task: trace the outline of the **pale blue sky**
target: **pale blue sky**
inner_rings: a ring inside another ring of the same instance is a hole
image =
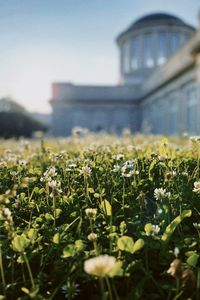
[[[118,50],[115,43],[116,36],[136,19],[144,14],[160,11],[175,14],[191,24],[197,26],[197,14],[200,7],[200,0],[76,0],[0,0],[0,97],[10,95],[32,111],[49,111],[48,100],[51,96],[51,81],[70,81],[79,84],[117,84],[119,75],[118,68]]]

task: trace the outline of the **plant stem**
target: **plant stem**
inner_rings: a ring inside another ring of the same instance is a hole
[[[112,284],[112,288],[114,292],[114,295],[116,300],[120,300],[120,299],[117,292],[115,285],[113,281],[113,279],[111,279]]]
[[[107,297],[106,296],[105,288],[104,285],[103,278],[99,277],[99,280],[101,292],[102,298],[100,299],[105,300],[106,300]]]
[[[53,197],[53,209],[54,223],[54,229],[56,226],[56,202],[54,194]]]
[[[112,293],[112,291],[110,283],[108,277],[106,276],[105,278],[108,289],[109,293],[110,300],[113,300]]]
[[[3,266],[2,253],[2,246],[0,243],[0,268],[2,281],[4,293],[6,293],[6,284],[4,270]]]
[[[22,253],[25,262],[26,264],[30,279],[33,290],[35,289],[35,285],[32,273],[29,262],[25,253],[24,251],[23,254]]]

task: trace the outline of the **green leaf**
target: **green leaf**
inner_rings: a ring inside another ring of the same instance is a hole
[[[28,230],[26,234],[27,234],[28,238],[29,238],[31,243],[33,244],[37,238],[38,237],[38,233],[37,229],[32,228]]]
[[[175,230],[177,226],[181,223],[184,218],[189,217],[192,215],[192,211],[190,210],[184,210],[181,215],[180,215],[177,217],[166,227],[165,231],[162,236],[161,240],[162,240],[164,244],[167,244],[169,241],[171,237],[171,236]]]
[[[23,287],[22,286],[21,290],[28,295],[29,295],[30,292],[27,288]]]
[[[55,233],[53,237],[53,243],[58,244],[60,243],[60,234],[59,233]]]
[[[92,194],[95,193],[94,189],[90,187],[88,187],[87,191]]]
[[[14,251],[18,252],[22,252],[29,246],[30,242],[30,240],[24,235],[26,234],[21,234],[23,235],[16,235],[12,241],[12,246]]]
[[[98,193],[94,193],[94,197],[96,198],[100,198],[100,194]]]
[[[62,212],[62,209],[58,208],[55,210],[55,217],[57,220],[60,216]]]
[[[75,243],[75,247],[76,251],[80,252],[81,251],[85,248],[85,246],[82,240],[76,240]]]
[[[34,189],[34,193],[37,193],[35,194],[39,193],[39,189],[40,191],[39,187],[35,187]],[[30,173],[30,168],[29,171]]]
[[[46,191],[45,188],[41,188],[38,192],[40,194],[46,193],[44,192]]]
[[[85,248],[85,246],[82,240],[77,240],[76,239],[75,244],[70,244],[65,247],[63,251],[63,256],[62,256],[63,258],[72,257],[76,255]]]
[[[104,200],[102,201],[101,202],[100,207],[104,214],[108,215],[106,216],[111,216],[112,214],[112,209],[111,205],[108,200]]]
[[[22,264],[24,263],[24,259],[22,255],[18,255],[20,256],[17,258],[17,263]]]
[[[143,248],[144,244],[144,240],[142,239],[138,239],[135,243],[133,247],[133,249],[132,254],[138,251]]]
[[[196,253],[195,251],[187,251],[186,253],[185,251],[185,256],[188,257],[189,257]]]
[[[45,218],[47,221],[51,221],[54,220],[53,214],[52,216],[50,213],[45,213]]]
[[[39,287],[37,285],[34,287],[35,288],[30,290],[24,287],[21,288],[22,291],[26,294],[32,299],[35,299],[39,291]]]
[[[119,229],[120,227],[120,232],[122,235],[127,231],[127,227],[125,221],[122,221],[120,224]]]
[[[152,230],[152,224],[151,223],[147,223],[144,228],[146,235],[150,236],[149,235],[151,234]]]
[[[149,179],[152,180],[153,180],[153,178],[152,173],[154,172],[152,172],[157,163],[156,159],[155,161],[154,159],[151,163],[148,171],[149,175]]]
[[[134,249],[134,242],[132,238],[128,236],[123,236],[119,238],[117,242],[117,245],[119,249],[120,250],[128,252],[133,253]]]
[[[193,267],[196,267],[199,257],[199,255],[195,253],[190,256],[189,257],[186,262],[187,262],[187,264]]]
[[[76,249],[74,245],[72,244],[70,244],[66,246],[63,250],[63,256],[61,257],[66,258],[75,256],[76,252]]]
[[[115,264],[114,268],[112,270],[108,275],[110,277],[119,276],[123,276],[124,272],[122,266],[122,261],[117,261]]]

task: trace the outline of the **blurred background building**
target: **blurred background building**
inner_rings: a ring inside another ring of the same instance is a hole
[[[103,130],[120,134],[125,128],[129,128],[132,132],[142,131],[147,133],[164,134],[172,135],[187,132],[192,135],[200,133],[200,87],[200,29],[196,29],[175,16],[164,13],[156,13],[142,17],[137,20],[117,37],[117,44],[119,48],[120,70],[120,83],[115,86],[87,86],[58,82],[52,84],[52,97],[50,101],[52,108],[52,134],[56,136],[65,136],[70,135],[73,127],[83,127],[95,132]]]

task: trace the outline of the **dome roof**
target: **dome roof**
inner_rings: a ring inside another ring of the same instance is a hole
[[[165,13],[153,13],[144,16],[138,19],[126,30],[119,35],[117,39],[118,40],[125,34],[130,32],[136,29],[143,27],[148,26],[153,23],[156,24],[156,23],[168,25],[174,25],[185,26],[192,30],[195,30],[195,28],[190,25],[186,24],[184,21],[177,17],[173,15]]]
[[[179,18],[173,15],[164,13],[152,13],[154,14],[150,14],[140,18],[133,23],[133,25],[135,25],[140,24],[146,22],[144,23],[151,21],[172,21],[178,23],[176,22],[183,24],[185,23]]]

